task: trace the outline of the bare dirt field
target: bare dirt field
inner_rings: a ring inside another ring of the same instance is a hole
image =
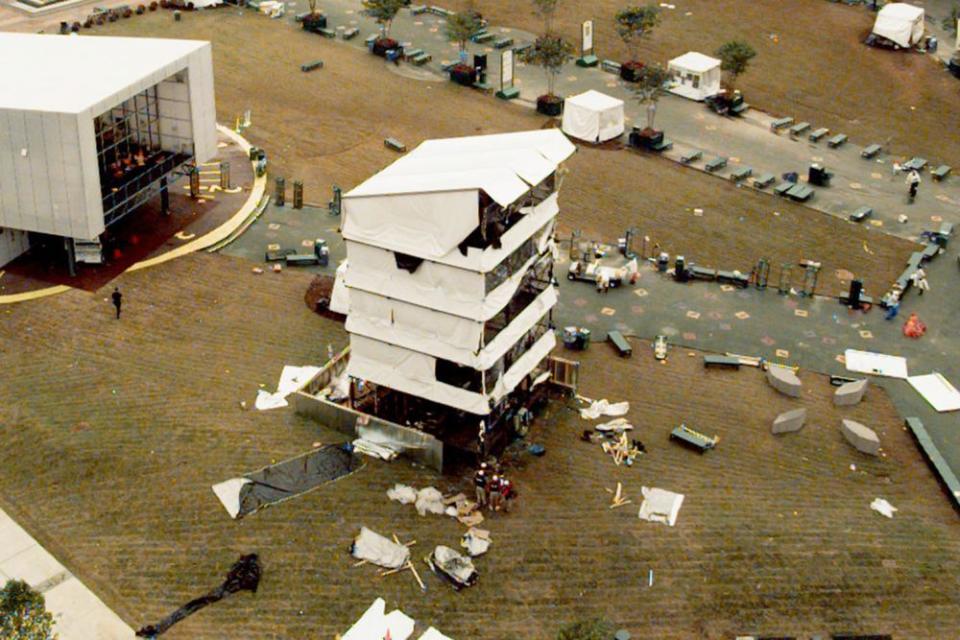
[[[263,17],[226,10],[184,15],[183,22],[174,24],[168,12],[159,12],[91,30],[96,34],[201,38],[213,41],[218,112],[221,122],[230,122],[246,108],[252,108],[254,126],[244,133],[252,142],[267,149],[272,173],[304,181],[307,202],[325,202],[334,183],[349,190],[398,156],[383,147],[383,139],[392,135],[412,147],[425,139],[546,127],[550,123],[527,108],[486,98],[446,82],[424,82],[398,76],[378,58]],[[879,296],[896,277],[915,246],[909,242],[886,235],[689,170],[662,159],[625,151],[582,149],[572,160],[562,196],[561,223],[566,228],[582,228],[586,237],[615,242],[628,226],[635,226],[669,252],[682,254],[703,265],[748,271],[761,256],[776,264],[807,259],[823,262],[822,292],[837,295],[845,291],[850,273],[863,277],[869,293]],[[325,69],[307,75],[298,70],[301,61],[316,58],[325,60]],[[693,208],[704,208],[704,216],[695,218]]]
[[[310,275],[297,273],[253,275],[243,260],[200,254],[119,278],[128,303],[119,322],[103,297],[79,291],[6,309],[0,340],[5,366],[0,376],[0,493],[4,507],[135,628],[152,621],[217,584],[239,554],[258,551],[266,569],[258,594],[231,597],[186,620],[165,636],[171,640],[329,638],[345,629],[377,595],[455,638],[475,640],[551,639],[562,621],[603,613],[641,638],[729,638],[739,632],[807,634],[835,631],[884,632],[911,638],[956,638],[960,524],[882,391],[871,387],[864,405],[840,410],[831,407],[827,380],[801,371],[807,389],[801,402],[776,395],[756,370],[704,372],[699,358],[674,348],[666,365],[655,363],[646,344],[637,342],[632,360],[618,359],[600,343],[583,355],[583,395],[632,401],[630,418],[649,451],[633,468],[618,467],[598,449],[576,437],[586,424],[560,401],[535,423],[530,439],[547,447],[543,459],[518,453],[509,471],[522,496],[512,514],[487,520],[495,544],[478,562],[480,584],[457,595],[419,562],[434,544],[455,546],[463,527],[448,517],[418,517],[412,508],[388,502],[384,491],[395,482],[437,486],[444,492],[469,489],[463,473],[439,478],[399,460],[392,464],[370,461],[352,476],[237,522],[230,520],[209,485],[307,450],[315,442],[339,442],[342,437],[296,417],[289,408],[271,412],[242,411],[238,401],[251,402],[259,382],[272,388],[283,364],[314,363],[346,340],[340,326],[307,311],[301,300]],[[409,574],[378,578],[370,567],[352,568],[347,546],[361,525],[418,541],[414,554],[429,589],[422,595]],[[635,514],[643,484],[678,491],[687,495],[676,528],[639,521]],[[886,456],[872,460],[848,447],[836,428],[841,417],[853,417],[878,430]],[[721,438],[717,449],[701,456],[668,442],[667,432],[680,421]],[[796,434],[773,438],[768,424],[779,411],[802,405],[811,411],[807,427]],[[620,480],[635,503],[612,511],[606,491]],[[901,510],[889,521],[868,509],[875,497],[884,497]]]
[[[940,159],[954,166],[960,165],[960,145],[944,143],[945,135],[960,116],[960,82],[949,75],[935,59],[921,54],[872,49],[861,43],[872,27],[875,14],[863,8],[819,0],[750,1],[738,0],[676,0],[674,10],[663,9],[663,23],[641,49],[640,59],[663,63],[692,49],[710,55],[723,43],[736,38],[748,42],[759,52],[747,73],[737,81],[749,103],[772,114],[787,115],[844,133],[859,144],[884,143],[893,153]],[[617,0],[597,0],[590,2],[561,1],[554,27],[574,43],[579,43],[581,21],[594,19],[597,56],[622,61],[629,56],[615,29],[614,15],[628,3]],[[451,0],[446,6],[456,11],[471,4],[495,24],[516,27],[538,33],[543,31],[543,21],[533,14],[529,0]]]

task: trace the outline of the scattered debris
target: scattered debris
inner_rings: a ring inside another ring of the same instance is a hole
[[[352,443],[355,451],[362,454],[387,461],[392,461],[398,456],[398,452],[388,446],[362,438],[357,438]]]
[[[582,419],[589,420],[595,419],[603,415],[613,417],[622,416],[626,415],[629,410],[629,402],[610,403],[607,399],[593,400],[578,395],[577,399],[583,402],[589,402],[591,406],[580,410],[580,415]]]
[[[625,498],[622,489],[622,483],[618,481],[616,491],[606,488],[605,490],[613,495],[612,502],[609,506],[609,509],[613,509],[618,508],[627,504],[631,504],[632,500]]]
[[[427,487],[418,491],[415,506],[417,511],[420,516],[424,516],[428,513],[439,515],[445,514],[446,508],[443,501],[443,496],[440,491],[432,487]]]
[[[389,569],[401,569],[410,561],[410,550],[407,546],[391,540],[365,527],[361,527],[360,533],[356,536],[350,550],[351,555],[359,560]]]
[[[628,466],[632,466],[635,458],[644,452],[645,448],[639,441],[630,442],[627,437],[626,433],[621,432],[619,437],[615,438],[612,442],[608,441],[601,442],[601,447],[604,452],[611,455],[616,465],[626,464]]]
[[[890,504],[887,500],[880,498],[876,498],[871,502],[870,507],[873,510],[888,518],[893,518],[894,512],[898,511],[898,509]]]
[[[434,572],[450,581],[455,590],[471,586],[476,583],[479,576],[471,560],[453,549],[439,544],[432,553],[425,561]]]
[[[469,556],[474,557],[480,556],[487,552],[491,543],[490,532],[486,530],[472,527],[462,536],[460,546],[466,549]]]
[[[264,273],[263,269],[259,267],[253,267],[251,271],[252,271],[253,274],[260,275]]]
[[[633,425],[628,422],[625,418],[618,418],[596,426],[595,429],[601,432],[610,432],[621,433],[628,430],[633,430]]]
[[[387,490],[387,495],[390,500],[396,501],[402,504],[412,504],[416,502],[417,496],[416,490],[412,487],[398,483],[392,488]]]
[[[640,519],[652,522],[656,522],[674,526],[684,499],[685,495],[675,493],[657,488],[642,487],[642,494],[645,500],[641,505],[638,515]]]
[[[258,391],[255,407],[260,410],[267,410],[287,406],[286,397],[306,386],[313,377],[320,371],[320,367],[310,366],[296,366],[286,365],[283,369],[277,387],[277,391],[272,394],[262,390]]]

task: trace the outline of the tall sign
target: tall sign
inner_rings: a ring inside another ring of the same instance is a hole
[[[514,51],[511,49],[506,49],[501,53],[500,68],[500,90],[496,93],[497,97],[507,100],[518,97],[519,92],[514,86]]]
[[[589,20],[582,23],[581,28],[581,55],[576,61],[577,65],[583,67],[592,67],[597,66],[598,60],[594,53],[594,45],[593,41],[594,31],[594,27],[593,20]]]

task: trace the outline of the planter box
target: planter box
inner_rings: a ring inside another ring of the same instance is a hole
[[[321,14],[317,14],[312,16],[308,15],[301,21],[302,28],[308,32],[319,33],[321,29],[326,29],[327,25],[327,17]]]
[[[620,77],[627,82],[638,82],[641,78],[643,73],[644,67],[643,63],[635,61],[628,61],[620,65]]]
[[[556,96],[541,96],[537,99],[536,108],[538,113],[549,116],[561,116],[563,109],[563,100]]]
[[[386,57],[386,52],[390,50],[396,49],[400,46],[397,40],[391,38],[381,39],[374,40],[371,50],[373,54],[382,57]]]
[[[452,67],[449,72],[451,81],[464,86],[472,86],[476,79],[476,68],[459,64]]]

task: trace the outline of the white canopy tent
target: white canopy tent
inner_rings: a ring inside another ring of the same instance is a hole
[[[203,8],[214,7],[222,5],[224,2],[224,0],[192,0],[194,7],[198,9]]]
[[[877,36],[884,38],[904,48],[908,48],[916,44],[922,39],[924,32],[924,9],[907,3],[892,3],[884,6],[878,13],[872,33]]]
[[[721,81],[721,60],[696,52],[689,52],[672,60],[668,64],[668,71],[672,77],[670,92],[693,100],[702,101],[709,97],[719,93]]]
[[[624,102],[620,100],[594,90],[590,90],[584,93],[565,99],[561,130],[572,137],[591,142],[603,142],[620,136],[624,131]]]

